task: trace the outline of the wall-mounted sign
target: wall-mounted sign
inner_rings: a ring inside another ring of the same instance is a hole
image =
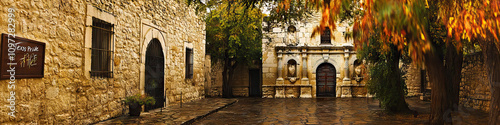
[[[2,34],[1,38],[0,65],[0,79],[7,79],[11,78],[12,70],[15,70],[14,75],[16,79],[21,78],[40,78],[44,77],[44,71],[45,49],[46,45],[44,43],[24,38],[10,35],[6,34]]]

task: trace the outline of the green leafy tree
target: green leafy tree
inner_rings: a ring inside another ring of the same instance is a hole
[[[406,93],[406,85],[403,79],[401,69],[400,71],[399,65],[400,59],[404,59],[408,60],[407,58],[403,58],[405,54],[400,53],[394,45],[390,45],[390,49],[387,51],[382,51],[379,49],[381,46],[379,39],[376,33],[374,33],[370,39],[369,38],[370,42],[364,44],[362,49],[358,50],[357,57],[361,59],[365,60],[370,64],[369,75],[370,78],[367,85],[368,92],[375,95],[377,99],[379,99],[382,108],[389,112],[394,113],[401,112],[408,113],[411,111],[408,107],[408,105],[405,100]],[[378,32],[380,31],[373,31]]]
[[[261,55],[262,25],[261,27],[262,17],[261,9],[250,7],[246,7],[246,5],[237,1],[227,1],[219,1],[217,5],[213,7],[214,9],[207,16],[206,20],[207,28],[206,27],[207,52],[211,54],[213,62],[223,62],[223,97],[232,97],[232,90],[230,81],[233,79],[234,70],[236,66],[240,64],[253,65],[253,61],[260,59]]]

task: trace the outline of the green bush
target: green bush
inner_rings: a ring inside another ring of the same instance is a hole
[[[370,94],[374,94],[379,101],[380,101],[381,107],[391,112],[398,112],[407,110],[408,108],[404,98],[407,92],[406,84],[405,83],[401,76],[400,70],[393,70],[393,66],[386,62],[377,62],[371,67],[370,72],[370,76],[371,78],[366,86]]]
[[[138,94],[131,96],[125,98],[124,102],[127,104],[130,104],[135,103],[141,105],[154,105],[156,102],[154,98],[150,96]]]

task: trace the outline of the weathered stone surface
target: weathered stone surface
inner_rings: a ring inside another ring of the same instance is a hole
[[[489,110],[491,99],[490,83],[487,79],[487,73],[485,69],[487,68],[483,62],[483,57],[481,53],[473,53],[464,57],[464,61],[462,65],[462,77],[460,85],[460,91],[459,95],[460,99],[460,104],[466,107],[471,107],[475,109],[479,109],[488,112]]]
[[[165,45],[161,46],[165,54],[165,88],[168,104],[179,103],[181,99],[177,98],[182,93],[182,101],[186,102],[204,97],[205,73],[204,69],[205,55],[205,24],[202,18],[196,14],[193,6],[187,6],[184,2],[170,1],[88,0],[21,0],[17,1],[9,0],[0,2],[0,32],[7,33],[8,7],[16,8],[15,16],[16,36],[32,39],[46,43],[46,52],[44,78],[28,79],[16,79],[16,118],[8,117],[6,108],[0,108],[0,123],[31,124],[89,124],[128,113],[127,106],[121,102],[125,97],[138,93],[143,93],[141,86],[141,74],[140,67],[145,65],[141,59],[144,55],[142,48],[145,43],[145,32],[142,28],[151,25],[160,31]],[[87,75],[85,53],[86,48],[85,44],[87,24],[88,7],[94,7],[103,12],[111,14],[117,20],[114,24],[114,47],[113,78],[92,78]],[[193,79],[186,80],[184,76],[185,64],[185,42],[190,42],[194,51],[194,72]],[[8,97],[10,90],[5,86],[0,88],[0,97]],[[7,99],[1,99],[0,103],[4,105],[8,104]],[[143,22],[150,19],[151,23]],[[5,84],[7,80],[1,80]]]
[[[487,79],[486,67],[483,62],[483,57],[481,53],[473,53],[465,56],[462,65],[462,70],[459,94],[459,103],[465,107],[473,108],[482,110],[488,112],[489,110],[491,99],[491,94],[489,81]],[[429,83],[426,78],[422,78],[421,73],[426,70],[420,70],[416,65],[412,64],[403,64],[403,70],[406,74],[404,75],[406,82],[408,90],[408,96],[415,96],[422,95],[421,87],[425,87],[425,89],[430,89]],[[431,98],[427,96],[422,96],[421,100],[427,100]],[[423,82],[426,82],[424,86],[421,85],[421,80],[426,80]]]
[[[421,88],[421,80],[425,80],[421,78],[421,73],[422,71],[420,67],[413,63],[409,64],[403,64],[402,69],[405,73],[403,77],[404,79],[405,77],[405,82],[407,87],[408,95],[406,96],[418,96],[422,95]]]
[[[233,96],[245,97],[249,97],[250,82],[252,78],[250,78],[250,71],[248,70],[257,70],[260,68],[257,64],[252,67],[248,66],[244,63],[239,63],[236,67],[233,74],[233,78],[230,82],[231,86],[232,86]],[[210,74],[212,78],[212,79],[209,91],[205,92],[208,93],[206,94],[213,97],[218,96],[222,96],[222,91],[223,77],[222,79],[223,66],[221,62],[217,62],[211,66],[211,70]],[[252,79],[260,81],[259,78],[254,78]],[[257,88],[255,89],[259,89],[261,88]]]

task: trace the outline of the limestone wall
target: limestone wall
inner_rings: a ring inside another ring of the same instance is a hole
[[[480,53],[476,53],[464,56],[464,61],[462,65],[463,69],[462,70],[462,77],[460,85],[460,104],[466,107],[471,107],[475,109],[480,109],[488,112],[491,100],[491,94],[489,81],[487,80],[487,76],[486,67],[483,62],[483,58],[482,53],[478,52]]]
[[[403,64],[402,69],[405,73],[403,77],[404,77],[407,88],[408,93],[407,96],[419,96],[423,95],[421,91],[421,71],[422,71],[420,67],[413,63],[409,63],[411,64]]]
[[[214,97],[222,97],[222,81],[223,81],[222,77],[223,65],[219,62],[217,62],[213,64],[212,63],[210,71],[211,78],[211,82],[209,90],[207,93],[207,96]]]
[[[233,95],[239,97],[248,97],[249,95],[250,83],[250,78],[249,69],[252,68],[258,68],[258,66],[250,67],[248,66],[244,63],[239,63],[234,70],[233,78],[230,82],[233,89]],[[211,72],[212,81],[211,86],[208,92],[207,91],[207,96],[218,97],[222,96],[222,86],[223,82],[222,75],[223,67],[222,63],[219,62],[212,65]]]
[[[128,108],[122,102],[124,97],[139,93],[144,93],[141,83],[144,64],[144,57],[147,38],[152,38],[162,39],[162,47],[165,54],[165,86],[168,104],[178,103],[180,99],[180,93],[183,92],[183,101],[188,101],[203,98],[205,77],[204,69],[205,53],[205,25],[203,20],[195,14],[193,7],[188,7],[183,2],[169,1],[91,0],[1,0],[0,5],[0,32],[7,33],[7,11],[10,6],[16,8],[16,35],[22,37],[39,41],[46,43],[44,78],[18,79],[16,85],[16,118],[6,115],[9,110],[5,108],[9,103],[4,99],[0,100],[0,123],[70,124],[89,124],[121,115],[128,112]],[[86,24],[88,12],[94,6],[99,13],[107,13],[117,20],[114,25],[115,39],[113,78],[92,78],[86,75],[85,66],[89,65],[87,60],[85,40],[88,35],[86,31]],[[185,47],[192,47],[194,51],[194,74],[193,79],[185,80]],[[10,90],[4,85],[0,90],[1,97],[7,98]],[[7,83],[6,79],[0,82]]]

